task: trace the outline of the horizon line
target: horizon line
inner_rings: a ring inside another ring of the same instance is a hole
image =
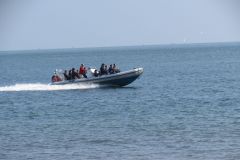
[[[18,49],[0,50],[0,52],[8,52],[17,51],[15,52],[22,51],[30,51],[43,50],[41,51],[48,50],[56,50],[73,49],[105,49],[116,48],[133,47],[143,47],[147,46],[151,47],[156,46],[167,46],[174,45],[178,46],[191,45],[201,45],[218,44],[229,44],[240,43],[240,41],[220,41],[218,42],[201,42],[183,43],[171,43],[153,44],[146,44],[128,45],[122,45],[116,46],[118,45],[108,46],[92,46],[78,47],[60,48],[45,48],[27,49]]]

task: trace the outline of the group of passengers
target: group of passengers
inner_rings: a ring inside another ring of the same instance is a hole
[[[96,69],[94,72],[94,76],[97,77],[102,75],[106,75],[110,74],[119,73],[120,72],[119,68],[118,70],[115,64],[110,64],[109,69],[106,64],[103,63],[100,68],[99,73]]]
[[[79,70],[76,70],[75,72],[75,68],[73,68],[70,70],[69,71],[65,70],[63,74],[64,75],[64,79],[67,80],[79,79],[83,76],[85,78],[87,78],[87,71],[86,67],[82,64],[81,63]]]
[[[75,68],[73,68],[67,71],[66,69],[63,74],[64,77],[62,77],[58,74],[56,72],[55,70],[53,77],[52,75],[52,82],[58,82],[64,80],[62,79],[66,80],[70,80],[79,79],[82,77],[87,78],[87,71],[86,67],[82,64],[81,63],[79,70],[75,70]]]
[[[58,82],[63,80],[71,80],[78,79],[83,78],[81,77],[87,78],[87,68],[83,65],[85,64],[81,64],[79,70],[75,70],[75,68],[73,68],[67,71],[66,69],[63,74],[64,77],[62,78],[55,72],[53,76],[52,77],[52,82]],[[105,64],[103,63],[101,66],[99,71],[98,72],[96,68],[94,71],[93,76],[96,77],[104,75],[112,74],[121,72],[120,71],[119,68],[118,70],[115,64],[111,64],[109,67]]]

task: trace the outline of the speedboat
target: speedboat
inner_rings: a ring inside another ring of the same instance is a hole
[[[50,84],[54,85],[58,85],[73,84],[96,84],[108,86],[125,86],[131,83],[137,79],[143,72],[143,68],[134,68],[134,69],[117,73],[105,75],[103,75],[96,77],[92,76],[95,69],[90,69],[90,71],[92,74],[92,75],[87,78],[83,78],[71,80],[64,80],[56,82],[53,82]]]

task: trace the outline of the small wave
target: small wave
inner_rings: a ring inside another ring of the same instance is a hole
[[[0,88],[0,92],[20,91],[47,91],[64,90],[69,90],[86,89],[96,88],[100,85],[94,84],[72,84],[58,85],[54,85],[38,83],[28,83],[24,84],[18,84],[6,86],[1,86]]]

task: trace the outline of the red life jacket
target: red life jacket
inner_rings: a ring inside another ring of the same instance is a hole
[[[85,74],[85,70],[84,67],[80,67],[79,72],[79,74]]]
[[[59,81],[63,80],[58,76],[56,76],[56,80]]]

